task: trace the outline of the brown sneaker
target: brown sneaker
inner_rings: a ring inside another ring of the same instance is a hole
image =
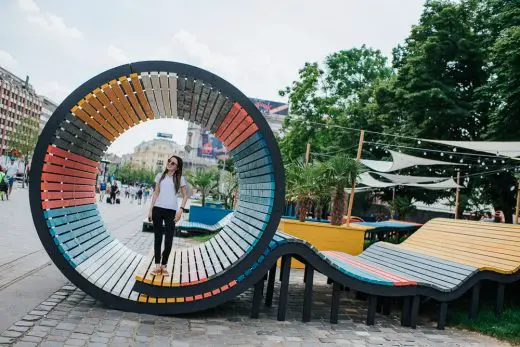
[[[169,273],[166,268],[166,265],[161,265],[161,272],[164,276],[168,276],[169,274]]]

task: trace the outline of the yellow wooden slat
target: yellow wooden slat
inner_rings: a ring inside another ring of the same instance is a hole
[[[71,111],[72,112],[74,116],[76,116],[84,122],[93,128],[99,133],[110,141],[112,142],[115,138],[114,136],[113,136],[109,133],[99,124],[87,114],[82,110],[76,106],[75,105]]]
[[[125,109],[127,113],[135,124],[139,124],[140,121],[138,117],[130,104],[127,99],[116,80],[109,81],[109,85],[114,92],[118,99]]]
[[[101,88],[103,92],[117,109],[119,114],[123,119],[126,123],[128,123],[130,127],[133,127],[135,124],[132,119],[123,106],[112,89],[110,87],[108,84],[104,84]]]
[[[121,126],[113,116],[102,104],[94,95],[95,94],[88,94],[85,98],[87,104],[102,115],[112,126],[114,128],[121,134],[123,133],[125,129]]]
[[[132,105],[136,111],[140,119],[140,120],[144,121],[148,118],[147,117],[135,95],[133,90],[126,76],[119,78],[119,80],[123,89],[126,94]]]
[[[79,107],[84,111],[99,124],[112,135],[115,137],[119,137],[119,132],[110,125],[106,119],[102,116],[88,104],[85,100],[86,99],[82,99],[78,104]]]
[[[139,79],[138,74],[135,73],[130,75],[132,85],[142,106],[143,106],[145,112],[148,119],[153,119],[154,115],[151,107],[146,96],[144,95],[144,91],[142,87],[141,83]]]
[[[93,92],[97,99],[101,101],[101,102],[112,115],[125,130],[131,127],[121,116],[119,112],[104,93],[101,89],[97,88]]]

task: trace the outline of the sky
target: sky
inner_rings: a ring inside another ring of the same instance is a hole
[[[366,45],[379,50],[390,59],[392,49],[408,36],[412,25],[418,22],[424,0],[312,0],[257,1],[223,0],[219,1],[201,0],[182,1],[166,0],[101,0],[79,1],[57,0],[1,0],[0,5],[0,65],[23,78],[28,75],[37,92],[59,103],[71,92],[88,79],[112,67],[135,61],[148,60],[166,60],[183,62],[206,69],[229,81],[248,96],[278,101],[287,101],[278,96],[278,91],[294,81],[300,68],[308,61],[323,61],[328,54],[340,50]],[[111,147],[109,151],[119,154],[132,152],[134,146],[143,141],[152,139],[158,131],[172,133],[177,143],[184,143],[187,124],[177,121],[166,122],[157,120],[135,128],[122,135]]]

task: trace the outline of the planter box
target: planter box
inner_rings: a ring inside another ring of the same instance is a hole
[[[279,230],[308,242],[321,251],[338,251],[354,255],[358,255],[363,251],[365,235],[365,231],[373,228],[371,227],[360,226],[353,223],[348,227],[344,226],[334,226],[326,223],[308,222],[301,222],[293,220],[281,219],[279,226]],[[293,259],[290,267],[297,268],[304,268],[303,264]]]
[[[221,208],[216,208],[196,206],[190,206],[189,221],[211,225],[218,223],[220,220],[233,211]]]

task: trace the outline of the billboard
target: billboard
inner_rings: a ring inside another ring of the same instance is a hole
[[[263,114],[277,115],[284,116],[288,115],[288,108],[289,108],[288,104],[279,102],[262,99],[254,98],[249,98],[253,103],[260,111]]]
[[[207,131],[203,131],[200,137],[200,141],[199,145],[197,149],[197,156],[205,158],[212,158],[216,159],[226,154],[224,146],[217,138]]]

